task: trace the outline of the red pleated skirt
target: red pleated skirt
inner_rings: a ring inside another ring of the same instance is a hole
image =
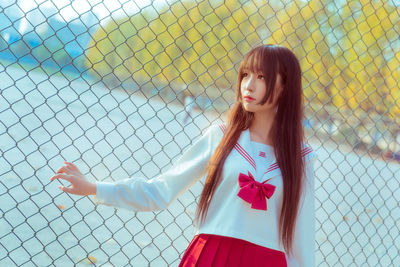
[[[208,267],[212,266],[219,267],[228,267],[251,267],[255,266],[260,267],[287,267],[286,258],[284,252],[268,248],[243,240],[235,238],[216,235],[204,234],[199,234],[194,237],[185,252],[179,265],[179,267],[187,267],[191,266],[200,267]]]

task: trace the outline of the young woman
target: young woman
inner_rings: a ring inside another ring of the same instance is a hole
[[[141,211],[147,211],[164,209],[181,194],[205,175],[207,176],[200,199],[196,216],[196,234],[182,257],[180,266],[302,266],[309,267],[314,266],[314,172],[315,152],[304,143],[303,120],[303,99],[300,64],[294,54],[288,48],[272,45],[262,45],[251,50],[240,64],[236,102],[230,111],[227,124],[212,125],[183,155],[168,171],[150,180],[142,178],[127,179],[112,183],[98,182],[94,184],[87,181],[79,170],[74,164],[66,162],[51,179],[65,179],[71,183],[71,187],[59,187],[65,192],[81,195],[96,195],[95,199],[97,203]]]

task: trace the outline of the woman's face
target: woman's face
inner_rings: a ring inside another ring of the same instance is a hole
[[[265,103],[261,106],[260,104],[265,95],[267,90],[265,80],[262,72],[256,73],[246,69],[243,73],[243,77],[240,85],[242,105],[246,111],[255,113],[260,112],[269,112],[274,111],[277,101],[281,92],[283,88],[281,80],[281,76],[278,74],[276,81],[274,92],[273,100],[271,102],[271,98]]]

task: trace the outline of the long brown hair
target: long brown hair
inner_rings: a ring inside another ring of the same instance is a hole
[[[273,96],[277,75],[280,74],[282,80],[283,90],[277,102],[277,110],[271,131],[276,159],[281,171],[283,182],[283,201],[279,225],[280,240],[287,252],[291,253],[295,226],[303,184],[304,161],[301,154],[304,137],[304,132],[302,124],[303,118],[303,98],[300,65],[295,55],[287,48],[274,45],[262,45],[251,50],[244,58],[239,67],[238,80],[236,95],[236,102],[228,113],[227,128],[222,139],[208,164],[208,175],[200,199],[196,215],[196,222],[203,223],[205,218],[212,198],[216,189],[220,182],[224,163],[240,137],[242,131],[249,128],[253,117],[253,113],[245,111],[242,105],[242,100],[240,86],[244,69],[248,69],[254,72],[262,72],[266,83],[267,92],[260,104],[264,103]]]

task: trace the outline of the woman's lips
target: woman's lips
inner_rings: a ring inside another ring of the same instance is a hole
[[[244,100],[248,102],[251,102],[255,100],[255,99],[249,96],[244,96]]]

